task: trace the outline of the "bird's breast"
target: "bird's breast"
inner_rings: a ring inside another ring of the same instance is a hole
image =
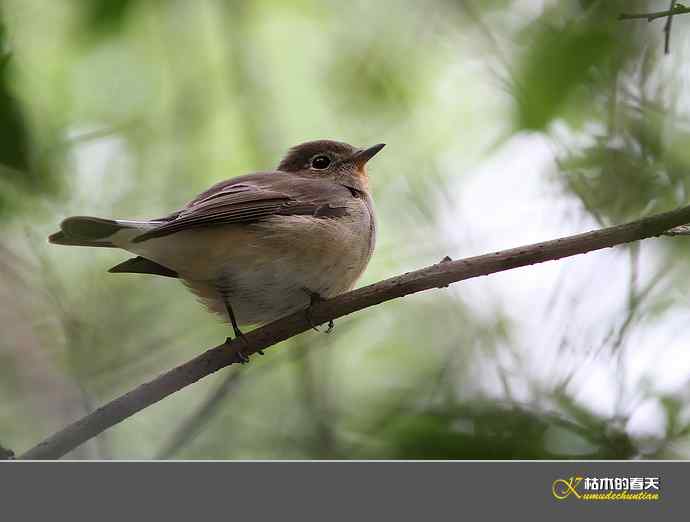
[[[369,205],[364,200],[354,199],[344,207],[344,212],[336,217],[290,216],[275,216],[259,226],[266,241],[276,259],[275,268],[281,272],[290,272],[285,276],[290,279],[302,281],[306,287],[326,298],[339,294],[350,289],[365,269],[372,254],[375,241],[375,225]]]

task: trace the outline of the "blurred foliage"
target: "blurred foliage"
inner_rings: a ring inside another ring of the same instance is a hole
[[[40,196],[56,191],[59,187],[60,178],[37,158],[24,108],[13,92],[15,71],[12,54],[12,49],[7,37],[7,29],[0,12],[0,216],[6,217],[17,211],[19,205],[31,204],[33,196]]]
[[[526,49],[522,64],[514,80],[518,112],[516,120],[520,128],[531,130],[544,130],[555,119],[568,115],[570,120],[576,119],[583,120],[585,115],[580,110],[588,105],[582,101],[591,95],[595,82],[606,81],[606,76],[601,74],[603,69],[606,73],[611,60],[617,59],[616,35],[618,23],[615,18],[623,2],[596,2],[579,12],[575,9],[565,9],[561,6],[554,6],[525,28],[519,38],[526,41]]]
[[[617,223],[687,203],[690,166],[690,95],[686,87],[690,17],[675,19],[669,57],[663,56],[663,23],[619,22],[616,18],[629,2],[594,0],[576,2],[437,0],[433,2],[238,1],[160,2],[137,0],[3,0],[0,29],[0,291],[0,443],[18,453],[93,408],[225,338],[226,327],[207,314],[181,286],[166,279],[104,274],[124,257],[120,252],[47,246],[45,238],[66,215],[89,214],[137,218],[163,215],[219,179],[274,168],[285,149],[307,139],[329,137],[357,144],[389,143],[370,168],[381,232],[376,252],[362,285],[450,257],[470,255],[605,224]],[[681,239],[643,243],[643,247],[561,263],[563,273],[539,266],[389,303],[340,320],[330,336],[311,332],[281,344],[247,366],[216,374],[135,416],[75,451],[72,458],[348,458],[396,459],[687,458],[690,454],[690,369],[680,348],[687,339],[688,245]],[[668,7],[658,2],[643,2],[650,10]]]
[[[87,18],[86,26],[89,27],[94,34],[104,34],[115,33],[121,30],[126,20],[126,16],[129,9],[136,2],[133,0],[82,0],[83,8],[87,14]]]
[[[0,71],[0,142],[3,146],[0,150],[0,161],[5,165],[17,169],[26,169],[29,165],[29,156],[28,133],[21,109],[16,99],[11,95],[9,67],[11,56],[6,40],[6,33],[4,25],[0,25]],[[22,179],[15,181],[21,183]]]
[[[462,407],[444,407],[435,412],[422,412],[398,420],[384,435],[388,443],[393,445],[389,458],[398,459],[480,459],[491,460],[536,459],[548,458],[555,459],[626,459],[635,456],[636,450],[632,442],[622,433],[611,437],[599,436],[597,431],[571,424],[557,417],[552,417],[543,412],[532,412],[514,407],[505,407],[492,403],[486,404],[475,403]],[[597,439],[589,440],[593,435]]]
[[[11,55],[6,39],[6,28],[0,19],[0,179],[3,189],[0,193],[0,214],[7,214],[13,198],[7,196],[13,187],[20,187],[24,189],[31,184],[31,177],[25,172],[29,165],[29,140],[28,133],[21,109],[16,99],[11,95],[9,67]]]

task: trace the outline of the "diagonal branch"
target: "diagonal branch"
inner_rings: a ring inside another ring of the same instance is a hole
[[[302,310],[245,334],[246,344],[239,338],[228,344],[219,345],[117,398],[55,434],[20,456],[21,459],[54,459],[59,458],[86,441],[127,418],[183,388],[225,367],[241,361],[237,353],[241,350],[250,355],[311,329],[311,324],[320,324],[387,301],[425,290],[445,287],[454,282],[597,250],[660,235],[670,229],[690,222],[690,206],[625,224],[553,240],[454,261],[445,259],[435,265],[387,279],[316,304],[311,311],[311,321]]]

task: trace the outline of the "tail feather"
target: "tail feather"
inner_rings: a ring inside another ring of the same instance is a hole
[[[108,241],[82,240],[74,238],[68,237],[63,231],[59,231],[50,235],[48,239],[50,243],[59,245],[80,246],[103,247],[108,247],[115,248],[115,245]]]
[[[85,240],[101,240],[110,236],[124,227],[114,220],[84,216],[75,216],[65,219],[61,224],[61,230],[69,237]]]
[[[83,246],[104,247],[116,247],[109,238],[118,231],[133,228],[140,228],[147,222],[128,221],[124,221],[85,216],[75,216],[65,219],[61,224],[61,231],[55,233],[49,236],[49,242],[54,244]]]
[[[134,273],[160,275],[167,277],[177,278],[179,277],[178,273],[162,265],[143,257],[135,257],[121,263],[108,270],[111,273]]]

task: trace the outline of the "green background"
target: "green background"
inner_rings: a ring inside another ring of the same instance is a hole
[[[379,222],[378,246],[361,285],[440,261],[446,254],[455,259],[622,222],[686,204],[690,175],[690,99],[687,88],[688,24],[681,15],[674,20],[670,56],[663,53],[664,20],[619,22],[619,12],[667,8],[667,2],[577,1],[300,1],[3,0],[0,93],[0,443],[18,453],[109,400],[226,338],[229,328],[204,311],[178,282],[162,278],[105,274],[127,255],[117,251],[50,246],[45,239],[64,217],[74,214],[139,218],[162,216],[220,179],[275,167],[288,147],[309,139],[332,138],[362,146],[385,142],[388,147],[371,163],[370,174]],[[220,372],[141,412],[69,454],[73,458],[304,459],[687,458],[690,454],[690,337],[688,317],[688,240],[664,238],[481,279],[393,301],[339,320],[332,334],[309,332],[274,347],[245,366]]]

